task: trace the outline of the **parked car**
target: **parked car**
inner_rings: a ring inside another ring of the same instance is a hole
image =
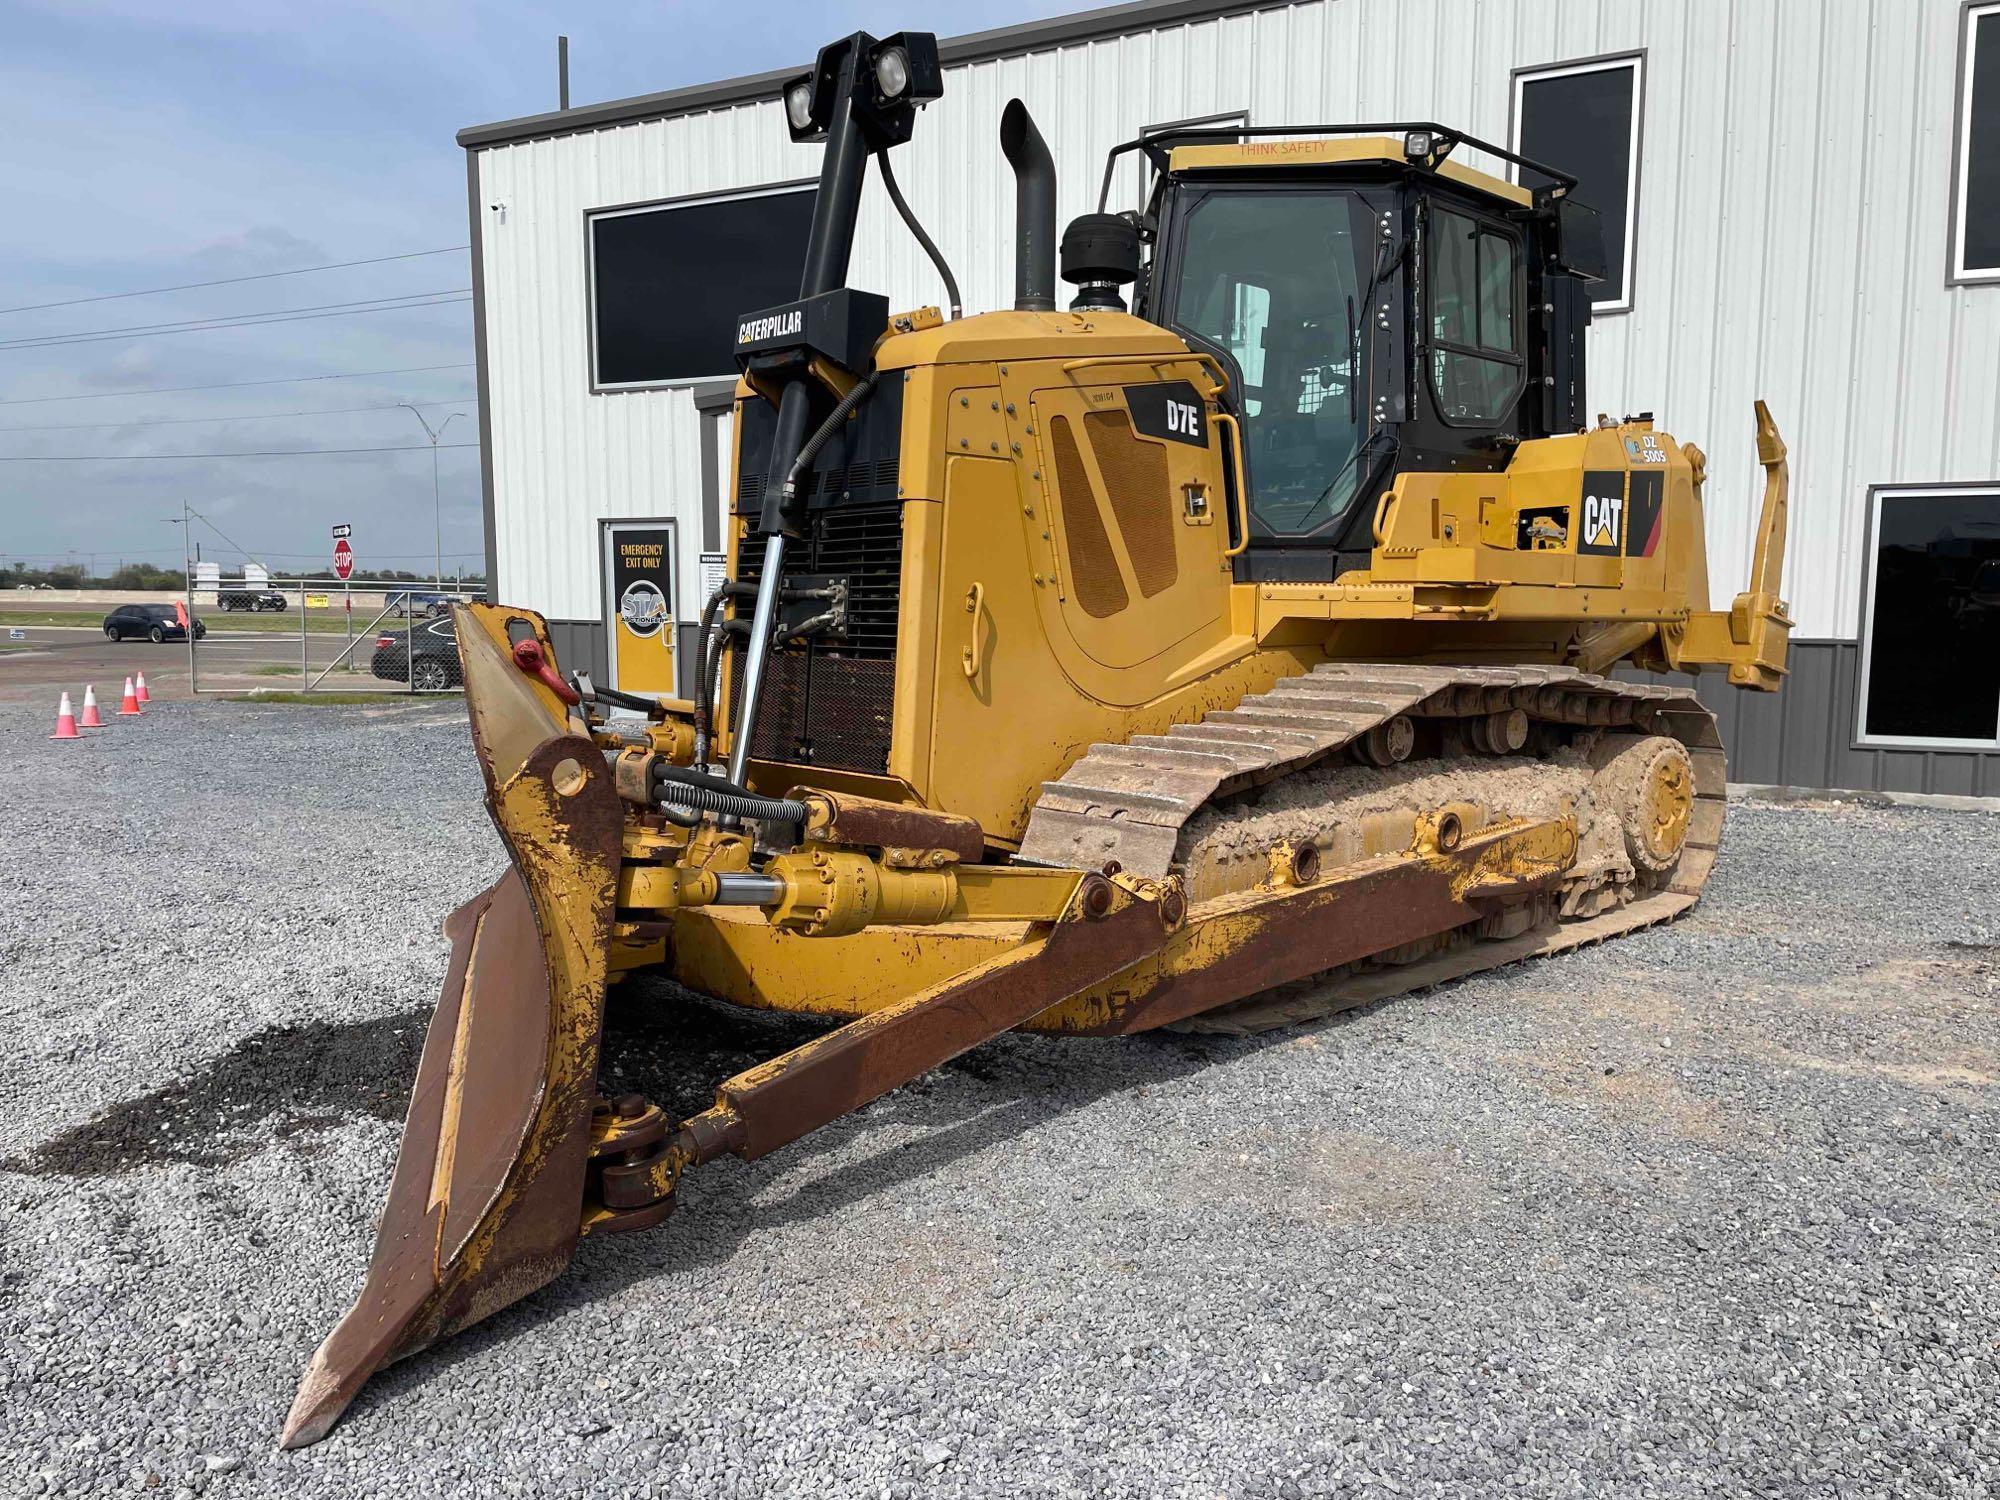
[[[446,595],[436,592],[400,591],[388,595],[384,602],[390,609],[397,609],[408,615],[420,614],[433,618],[448,616],[452,600]]]
[[[264,611],[283,612],[288,608],[288,601],[285,595],[273,589],[225,589],[218,592],[218,605],[225,611],[239,611],[260,612]]]
[[[370,670],[378,679],[409,683],[417,691],[436,691],[458,687],[462,683],[460,662],[452,618],[447,614],[402,631],[386,632],[377,637]]]
[[[186,635],[175,606],[155,604],[126,604],[115,609],[104,617],[103,630],[109,640],[120,641],[130,636],[143,636],[157,644],[170,640],[184,640]],[[197,617],[192,621],[196,640],[205,638],[206,627]]]
[[[1955,620],[1961,625],[1968,627],[1982,623],[1983,617],[2000,612],[2000,558],[1990,558],[1980,564],[1969,583],[1954,595],[1951,606]]]

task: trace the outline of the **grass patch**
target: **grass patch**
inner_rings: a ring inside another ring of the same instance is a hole
[[[250,668],[244,675],[263,677],[300,677],[300,668],[286,664],[270,663]]]
[[[221,701],[263,704],[336,706],[396,703],[409,703],[425,696],[406,693],[343,692],[306,692],[270,689],[255,689],[248,693],[221,695]]]

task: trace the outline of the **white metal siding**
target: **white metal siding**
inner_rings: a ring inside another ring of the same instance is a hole
[[[1643,47],[1647,53],[1632,312],[1604,318],[1592,331],[1591,405],[1612,414],[1652,409],[1666,429],[1708,450],[1711,578],[1722,605],[1746,576],[1759,487],[1751,440],[1751,400],[1767,398],[1793,451],[1794,495],[1788,585],[1805,637],[1852,637],[1858,629],[1864,499],[1869,484],[2000,478],[2000,288],[1945,285],[1958,0],[1316,0],[946,69],[946,93],[895,160],[906,193],[958,272],[970,311],[1008,305],[1012,283],[1012,182],[995,142],[1000,109],[1017,93],[1030,105],[1059,162],[1061,219],[1092,208],[1106,150],[1145,124],[1247,107],[1254,124],[1430,118],[1503,142],[1512,69]],[[570,618],[597,616],[596,517],[682,514],[681,577],[691,580],[698,541],[698,418],[686,392],[589,394],[583,220],[588,208],[814,175],[818,151],[790,145],[775,101],[479,151],[482,212],[500,595]],[[850,279],[904,307],[941,299],[934,274],[871,179]],[[1140,191],[1132,163],[1113,198],[1127,207]]]

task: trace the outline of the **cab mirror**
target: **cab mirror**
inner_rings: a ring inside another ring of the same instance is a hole
[[[1594,208],[1566,196],[1560,202],[1558,208],[1558,264],[1572,275],[1591,282],[1600,282],[1606,279],[1608,266],[1600,217]]]

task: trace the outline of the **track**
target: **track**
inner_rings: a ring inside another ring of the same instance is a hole
[[[1462,937],[1411,962],[1365,965],[1236,1002],[1178,1024],[1185,1030],[1245,1033],[1287,1025],[1526,959],[1553,954],[1672,919],[1693,906],[1714,864],[1724,821],[1725,757],[1714,717],[1688,689],[1621,682],[1555,666],[1476,668],[1338,663],[1324,665],[1195,722],[1124,743],[1093,746],[1061,779],[1045,783],[1021,848],[1026,861],[1096,869],[1111,861],[1137,874],[1159,876],[1184,866],[1191,820],[1277,781],[1332,763],[1401,759],[1412,737],[1396,720],[1422,726],[1422,738],[1478,765],[1541,764],[1532,755],[1595,728],[1674,738],[1687,749],[1695,783],[1685,844],[1674,866],[1634,899],[1566,921],[1549,918],[1525,933],[1481,942]],[[1519,712],[1528,729],[1519,747],[1506,743],[1520,732]],[[1339,822],[1338,801],[1329,805],[1327,822]]]

